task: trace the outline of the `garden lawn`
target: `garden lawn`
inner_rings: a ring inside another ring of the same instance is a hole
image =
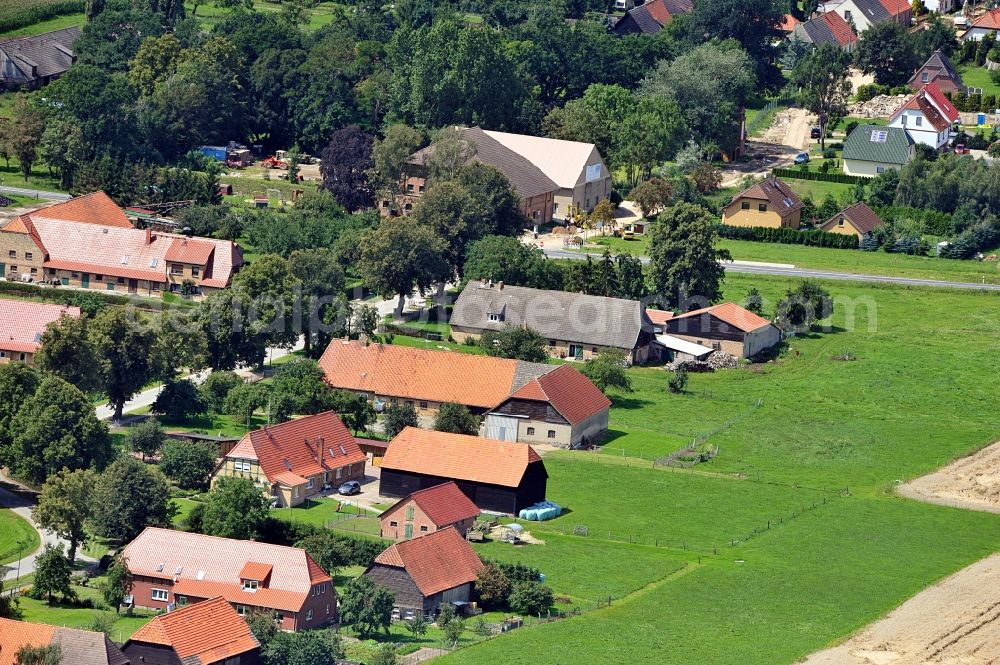
[[[974,65],[966,64],[955,66],[961,76],[963,82],[966,86],[982,88],[984,97],[991,95],[1000,95],[1000,86],[992,80],[990,71],[983,67],[978,67]]]
[[[123,613],[116,616],[113,611],[107,609],[98,586],[99,578],[93,578],[87,587],[74,585],[73,588],[81,600],[90,599],[97,607],[88,608],[58,602],[51,606],[45,600],[36,600],[22,595],[19,600],[20,608],[23,613],[23,620],[34,623],[43,623],[70,628],[90,629],[94,619],[102,615],[115,617],[109,637],[114,641],[122,643],[152,618],[155,614],[137,610],[133,616],[127,616]]]
[[[273,508],[271,514],[276,518],[295,523],[302,523],[320,527],[326,526],[332,522],[349,521],[354,521],[375,515],[375,513],[353,504],[347,504],[336,498],[309,499],[301,505],[290,508]],[[377,528],[374,535],[378,534]]]
[[[687,472],[654,469],[645,462],[601,453],[562,452],[547,454],[548,497],[571,511],[555,520],[528,527],[550,547],[565,547],[562,558],[530,547],[495,551],[544,569],[555,587],[602,583],[605,576],[628,586],[633,567],[647,571],[652,583],[609,607],[546,625],[523,629],[445,657],[441,662],[561,663],[619,662],[788,664],[846,637],[932,583],[999,549],[1000,516],[922,504],[893,496],[895,483],[925,474],[1000,437],[990,359],[1000,354],[1000,294],[827,282],[838,306],[829,331],[792,339],[778,361],[745,369],[691,375],[686,395],[663,391],[664,371],[639,367],[629,370],[637,392],[625,397],[646,402],[641,409],[625,409],[616,396],[610,419],[614,431],[640,426],[646,441],[702,430],[719,449],[718,457]],[[686,544],[702,564],[670,576],[657,575],[656,562],[642,561],[650,537]],[[770,312],[779,296],[796,283],[781,277],[728,275],[725,299],[740,300],[750,286],[760,289]],[[594,565],[611,557],[619,566],[581,581],[571,567]],[[563,535],[580,524],[590,529],[588,538]],[[588,556],[612,545],[620,555]],[[856,361],[835,360],[847,350]]]
[[[171,505],[175,508],[175,512],[171,522],[175,528],[180,528],[184,522],[194,509],[200,503],[188,498],[175,497],[170,499]]]
[[[25,519],[8,509],[0,509],[0,565],[16,561],[21,556],[34,552],[40,545],[40,539],[38,533]],[[17,544],[20,540],[22,545]]]

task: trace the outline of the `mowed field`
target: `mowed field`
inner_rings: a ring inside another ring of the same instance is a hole
[[[442,663],[587,663],[634,662],[773,665],[795,661],[844,639],[929,585],[1000,549],[1000,516],[915,502],[895,496],[892,488],[1000,438],[994,370],[982,362],[1000,353],[1000,295],[829,283],[839,305],[829,332],[792,339],[786,353],[776,363],[706,375],[692,375],[686,395],[669,395],[663,370],[632,369],[636,392],[616,397],[610,420],[615,439],[601,452],[556,452],[545,458],[550,475],[548,497],[570,509],[563,517],[530,529],[547,544],[516,549],[496,543],[486,555],[533,564],[548,573],[555,591],[593,596],[602,587],[627,579],[618,591],[634,590],[607,607],[548,624],[526,628],[448,655]],[[654,469],[651,462],[628,456],[658,445],[666,451],[702,432],[721,448],[717,458],[688,472]],[[792,284],[785,279],[729,275],[725,297],[738,300],[754,285],[772,302]],[[837,360],[846,351],[857,357],[852,361]],[[569,576],[573,564],[584,578]]]

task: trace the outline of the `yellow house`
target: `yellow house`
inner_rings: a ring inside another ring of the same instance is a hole
[[[864,202],[858,202],[832,217],[819,227],[822,231],[847,235],[854,235],[861,240],[878,226],[883,223],[876,213],[869,208]]]
[[[781,179],[770,177],[734,196],[730,203],[723,210],[722,223],[730,226],[751,227],[784,228],[798,229],[801,222],[802,201]]]

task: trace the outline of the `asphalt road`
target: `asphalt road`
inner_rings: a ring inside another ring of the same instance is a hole
[[[979,290],[1000,291],[1000,284],[965,282],[847,273],[819,270],[790,266],[770,265],[736,261],[725,264],[726,270],[737,273],[765,274],[801,278],[809,278],[916,286],[970,290]],[[552,248],[543,248],[543,252],[550,258],[561,259],[584,260],[588,253],[578,252]],[[600,259],[600,254],[590,253],[591,258]],[[639,257],[644,264],[649,262],[648,257]]]
[[[44,200],[53,201],[66,201],[72,198],[70,194],[37,190],[24,188],[1,186],[0,193],[6,193],[24,197],[33,197]]]

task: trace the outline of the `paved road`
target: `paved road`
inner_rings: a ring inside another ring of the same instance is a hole
[[[125,414],[138,409],[152,406],[164,386],[161,384],[146,390],[136,395],[126,403],[123,412]],[[269,358],[271,362],[303,348],[303,342],[301,338],[291,349],[274,348],[269,350]],[[99,420],[110,420],[114,414],[114,408],[109,405],[100,405],[94,408]],[[186,377],[198,384],[202,383],[211,371],[207,370]]]
[[[6,193],[24,197],[33,197],[50,201],[66,201],[72,198],[70,194],[37,190],[32,189],[4,186],[0,186],[0,193]]]
[[[798,278],[810,278],[917,286],[973,290],[1000,291],[1000,284],[950,281],[901,277],[846,273],[772,264],[761,264],[748,262],[734,261],[726,264],[726,269],[732,272],[786,276]],[[600,254],[579,252],[552,248],[543,248],[544,252],[549,258],[583,260],[588,254],[595,259],[600,259]],[[649,262],[648,257],[639,257],[644,264]]]
[[[41,543],[38,549],[32,552],[25,552],[19,566],[16,561],[6,564],[10,569],[3,577],[5,583],[9,580],[15,580],[18,576],[23,577],[35,571],[35,560],[47,544],[64,546],[64,552],[68,552],[69,543],[50,532],[38,528],[31,516],[32,503],[18,495],[0,487],[0,506],[9,508],[16,514],[27,520],[38,532],[41,539]],[[95,560],[86,556],[79,550],[76,557],[78,561],[94,562]],[[9,585],[4,585],[9,589]]]

